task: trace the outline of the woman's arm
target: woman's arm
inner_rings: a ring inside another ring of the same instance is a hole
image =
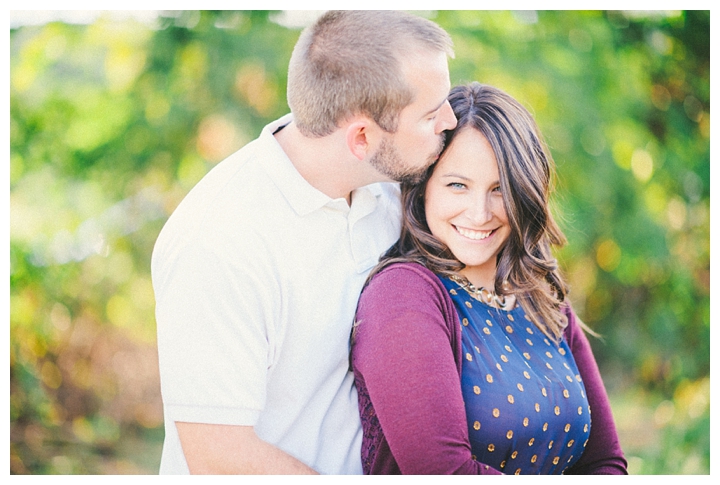
[[[450,299],[440,281],[432,273],[418,265],[393,265],[378,274],[365,290],[359,303],[353,357],[353,369],[366,386],[392,456],[378,459],[394,459],[403,474],[501,474],[496,470],[472,459],[458,368],[459,364],[454,351],[460,344],[460,332],[449,318],[457,318]]]
[[[627,463],[622,451],[616,429],[608,397],[596,362],[588,340],[579,323],[573,310],[568,306],[565,312],[568,317],[568,325],[565,334],[584,383],[590,406],[592,422],[590,436],[582,456],[576,464],[565,472],[565,474],[627,474]]]

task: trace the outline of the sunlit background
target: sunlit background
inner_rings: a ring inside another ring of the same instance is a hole
[[[190,188],[216,163],[258,135],[263,125],[288,111],[284,95],[288,58],[300,31],[318,12],[158,12],[10,12],[10,469],[13,474],[157,474],[163,433],[155,337],[154,302],[149,266],[153,244],[164,222]],[[504,88],[532,110],[551,147],[559,171],[557,209],[570,244],[558,255],[571,284],[571,300],[579,315],[603,338],[591,340],[609,393],[631,474],[708,474],[710,469],[709,394],[710,390],[710,11],[600,12],[514,12],[442,11],[418,13],[441,24],[454,37],[456,57],[449,63],[453,84],[477,80]]]

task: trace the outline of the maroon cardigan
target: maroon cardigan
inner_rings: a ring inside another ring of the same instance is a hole
[[[361,296],[358,307],[351,359],[357,385],[363,433],[362,453],[363,469],[366,474],[499,474],[498,470],[476,461],[472,457],[460,380],[462,365],[460,324],[453,302],[437,276],[419,264],[403,263],[390,266],[375,276]],[[590,438],[581,458],[566,474],[627,474],[627,464],[621,449],[606,392],[589,343],[578,323],[574,312],[568,307],[566,311],[569,322],[564,333],[583,380],[592,412],[592,422]]]

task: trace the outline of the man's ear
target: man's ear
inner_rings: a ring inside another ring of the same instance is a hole
[[[346,139],[346,143],[351,153],[359,160],[364,160],[371,152],[377,143],[380,130],[376,123],[363,116],[358,116],[346,125],[345,131]]]

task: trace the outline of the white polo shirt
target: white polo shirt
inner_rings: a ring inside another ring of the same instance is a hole
[[[351,208],[344,199],[333,200],[313,187],[298,173],[271,133],[292,120],[290,114],[265,127],[258,138],[216,166],[194,187],[170,217],[157,240],[152,259],[152,276],[155,293],[161,383],[166,431],[160,473],[189,473],[177,434],[175,421],[254,426],[258,435],[323,474],[353,474],[362,472],[360,460],[361,431],[356,393],[349,367],[349,337],[359,294],[368,273],[383,252],[398,239],[400,226],[399,191],[396,184],[376,184],[353,191]]]

